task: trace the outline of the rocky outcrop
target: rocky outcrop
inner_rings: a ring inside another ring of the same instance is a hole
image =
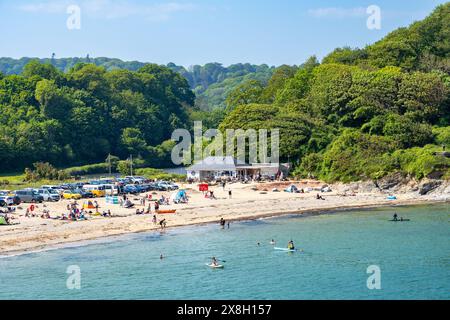
[[[419,185],[419,193],[420,195],[424,195],[437,188],[441,185],[442,185],[443,181],[441,180],[437,180],[425,179],[421,181]]]
[[[392,189],[399,186],[408,184],[411,180],[409,179],[402,174],[400,173],[394,173],[386,176],[376,181],[375,184],[380,190],[387,190]]]

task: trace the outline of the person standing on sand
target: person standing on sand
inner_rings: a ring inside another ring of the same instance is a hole
[[[230,200],[232,197],[232,192],[231,188],[228,192],[229,198]]]

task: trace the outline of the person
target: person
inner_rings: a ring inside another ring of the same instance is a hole
[[[227,225],[228,229],[230,229],[230,222],[228,222]]]
[[[224,229],[225,223],[225,221],[222,217],[220,220],[220,224],[222,228],[223,229]]]
[[[231,188],[228,192],[229,198],[230,200],[232,197],[232,192]]]
[[[166,226],[166,219],[164,219],[159,222],[159,223],[161,227],[161,229],[164,229]]]
[[[225,190],[226,183],[224,180],[222,183],[223,190]]]
[[[398,220],[398,216],[397,213],[394,213],[393,217],[393,221],[397,221]]]
[[[160,260],[162,260],[164,258],[162,253],[160,256]]]
[[[214,257],[212,257],[212,262],[210,263],[214,266],[217,266],[218,264],[218,262],[216,258]]]
[[[289,247],[287,248],[291,250],[295,249],[295,248],[294,244],[292,240],[290,240],[287,247]]]
[[[275,244],[275,240],[273,238],[270,242],[271,245],[274,245]]]
[[[159,204],[156,200],[154,206],[155,207],[155,211],[159,210]]]
[[[157,223],[157,219],[156,215],[153,215],[152,221],[154,225],[155,224]]]
[[[128,209],[128,208],[132,208],[134,205],[128,198],[125,202],[124,207]]]

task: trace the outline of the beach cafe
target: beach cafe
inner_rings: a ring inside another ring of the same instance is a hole
[[[230,156],[220,157],[214,156],[210,156],[194,164],[186,169],[188,179],[196,181],[208,181],[226,178],[241,180],[249,179],[249,180],[257,177],[266,178],[275,178],[287,174],[288,166],[285,164],[281,165],[277,163],[256,163],[248,164],[241,162]]]

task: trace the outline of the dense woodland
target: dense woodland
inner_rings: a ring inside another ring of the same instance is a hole
[[[281,128],[281,159],[294,161],[296,176],[312,176],[331,181],[348,181],[380,177],[399,171],[419,178],[429,176],[449,178],[449,159],[435,154],[450,144],[450,3],[438,7],[429,17],[408,27],[396,30],[377,42],[364,48],[337,48],[320,62],[314,56],[299,66],[281,66],[277,68],[242,64],[224,67],[219,64],[208,64],[187,69],[171,64],[164,66],[134,62],[126,63],[113,59],[93,64],[57,60],[44,63],[33,60],[19,66],[17,60],[0,59],[0,68],[10,75],[0,75],[0,171],[21,169],[43,159],[59,166],[103,161],[109,152],[123,160],[130,154],[143,158],[142,165],[157,167],[170,164],[170,151],[174,142],[168,141],[173,128],[191,128],[193,120],[203,119],[205,126],[225,128]]]

